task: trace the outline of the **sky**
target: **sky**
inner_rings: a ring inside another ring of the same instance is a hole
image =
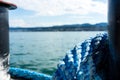
[[[3,0],[9,2],[16,4],[18,8],[15,10],[10,10],[9,13],[9,23],[11,27],[46,27],[56,25],[63,25],[74,24],[78,24],[89,23],[94,24],[102,22],[107,22],[107,4],[107,0]]]

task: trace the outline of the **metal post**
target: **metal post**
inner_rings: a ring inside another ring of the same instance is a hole
[[[9,68],[9,30],[8,15],[8,10],[11,9],[15,9],[16,7],[14,4],[8,3],[1,0],[0,1],[0,80],[10,80],[10,75],[8,74]]]
[[[0,67],[1,65],[0,70],[2,75],[3,73],[3,77],[7,78],[7,79],[8,80],[8,77],[9,78],[7,73],[8,71],[9,64],[8,63],[9,48],[9,37],[8,32],[9,32],[8,17],[8,9],[6,7],[0,6]]]
[[[120,76],[120,0],[109,0],[109,4],[108,19],[109,24],[108,29],[109,36],[110,48],[110,70],[109,75],[110,79],[108,80],[118,80]]]
[[[0,5],[0,57],[4,57],[3,58],[7,56],[9,52],[9,37],[8,33],[9,31],[8,18],[8,9],[4,7],[1,7]],[[6,54],[7,55],[4,54],[5,52]]]

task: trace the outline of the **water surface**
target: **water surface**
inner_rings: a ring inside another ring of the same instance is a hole
[[[63,58],[68,50],[72,49],[75,45],[82,42],[86,39],[90,39],[90,38],[95,36],[97,34],[102,33],[106,33],[102,31],[100,32],[96,31],[92,32],[88,31],[89,32],[10,32],[10,56],[11,54],[10,60],[10,64],[12,67],[16,67],[20,68],[27,69],[35,71],[40,72],[47,74],[53,74],[53,73],[57,67],[59,60]]]

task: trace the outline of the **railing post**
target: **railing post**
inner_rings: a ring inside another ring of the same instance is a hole
[[[9,66],[8,63],[9,49],[9,40],[8,29],[9,31],[8,22],[8,12],[7,8],[0,6],[0,72],[4,78],[5,77],[8,76],[7,73],[4,72],[7,72]],[[3,80],[3,78],[1,79]]]
[[[110,71],[109,75],[110,79],[108,80],[118,80],[120,76],[120,0],[109,0],[109,4],[108,15],[108,22],[109,26],[108,27],[109,38],[110,48],[109,46],[110,50]]]
[[[8,9],[15,9],[16,7],[14,4],[8,3],[5,2],[0,0],[0,80],[10,80],[10,75],[8,74],[9,68],[9,30],[8,15]]]

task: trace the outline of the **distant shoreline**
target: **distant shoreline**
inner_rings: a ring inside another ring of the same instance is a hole
[[[92,25],[87,23],[86,24],[82,24],[68,25],[57,26],[47,27],[34,27],[30,28],[32,27],[26,28],[17,27],[15,28],[11,27],[9,30],[11,31],[9,32],[59,32],[63,31],[61,32],[65,31],[63,32],[68,31],[107,31],[107,23],[100,23]]]
[[[85,30],[83,31],[84,30],[75,31],[32,31],[20,30],[10,30],[10,32],[80,32],[81,31],[81,32],[88,31],[108,31],[106,30]]]

